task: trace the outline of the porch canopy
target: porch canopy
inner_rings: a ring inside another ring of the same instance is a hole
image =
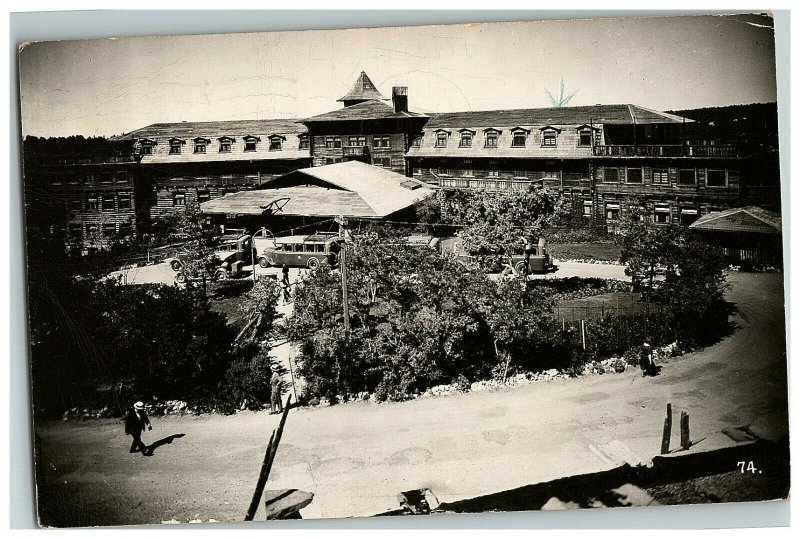
[[[750,233],[774,235],[780,235],[782,231],[781,216],[776,212],[756,206],[749,206],[736,208],[710,213],[701,217],[689,226],[690,228],[701,231],[714,232],[741,233]]]
[[[342,216],[381,219],[408,208],[435,193],[421,182],[383,168],[356,161],[349,161],[343,163],[300,169],[276,178],[256,189],[234,193],[202,203],[200,207],[203,213],[211,215],[276,215],[314,217]]]

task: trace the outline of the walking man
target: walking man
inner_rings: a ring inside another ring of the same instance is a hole
[[[284,304],[288,304],[290,299],[290,292],[289,269],[286,264],[283,264],[282,269],[282,282],[284,297]]]
[[[281,397],[281,386],[282,380],[278,373],[273,371],[271,379],[271,414],[280,413],[284,410],[282,408]]]
[[[148,418],[144,409],[144,405],[140,400],[134,404],[132,409],[129,409],[125,419],[125,434],[133,436],[133,441],[130,449],[130,453],[141,451],[146,456],[148,448],[142,441],[141,434],[145,427],[149,430],[153,430]]]

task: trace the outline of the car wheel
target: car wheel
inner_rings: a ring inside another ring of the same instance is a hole
[[[261,268],[269,268],[271,264],[270,263],[265,257],[261,257],[258,259],[258,263]]]
[[[526,269],[526,265],[524,261],[519,261],[515,266],[515,270],[519,273],[524,273]]]
[[[315,270],[319,268],[320,264],[319,260],[313,257],[308,259],[307,263],[307,267],[311,270]]]
[[[178,260],[173,260],[170,262],[170,266],[172,270],[178,272],[180,269],[182,265],[180,261]]]
[[[214,280],[219,282],[227,280],[228,276],[228,274],[226,270],[222,269],[218,269],[214,274]]]
[[[174,281],[179,284],[184,284],[186,281],[186,275],[182,272],[177,272],[175,276]]]

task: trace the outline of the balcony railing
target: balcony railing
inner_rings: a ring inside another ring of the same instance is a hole
[[[492,178],[488,179],[472,178],[440,177],[440,187],[445,188],[470,189],[477,189],[495,191],[507,191],[516,190],[525,191],[535,182],[530,180],[516,180],[498,179]]]
[[[342,148],[343,152],[343,156],[365,156],[370,154],[370,150],[369,146],[345,146]]]
[[[738,156],[735,146],[721,145],[627,145],[598,145],[593,148],[594,156],[613,157],[732,157]]]

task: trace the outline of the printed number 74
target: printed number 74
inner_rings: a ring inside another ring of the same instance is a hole
[[[745,473],[745,471],[756,474],[758,471],[754,465],[754,461],[739,461],[737,464],[740,469],[740,473]]]

